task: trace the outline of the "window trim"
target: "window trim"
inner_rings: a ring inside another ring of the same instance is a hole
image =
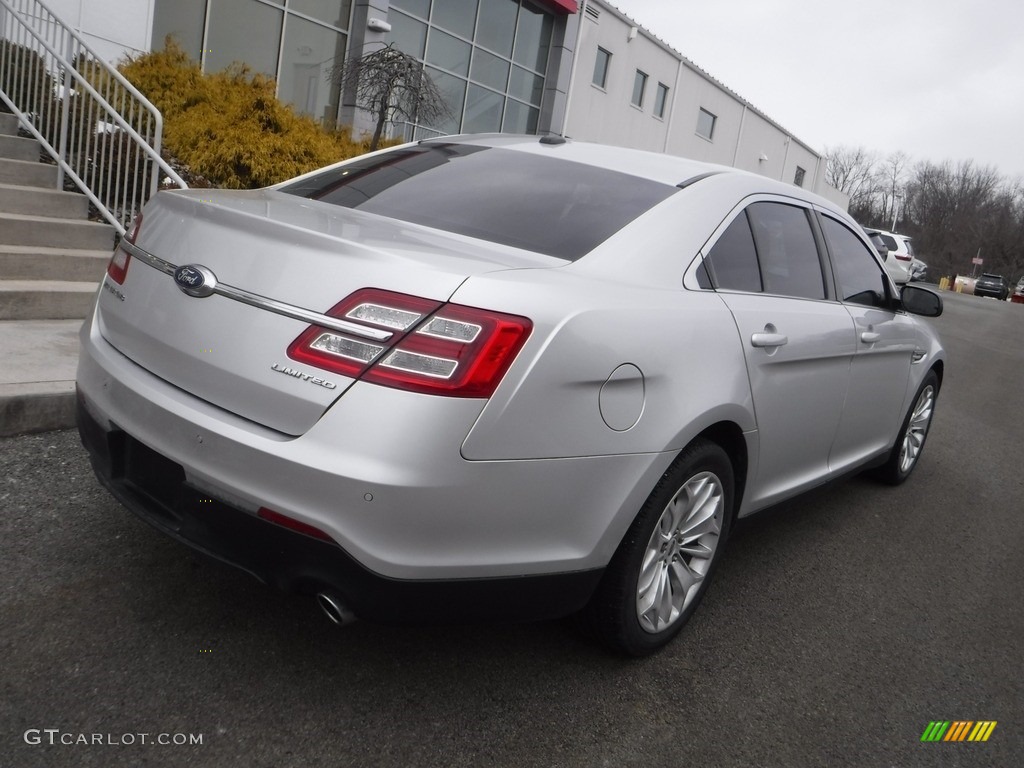
[[[662,82],[658,81],[655,93],[655,99],[651,114],[658,119],[663,120],[665,116],[665,112],[668,104],[670,89],[667,85]],[[661,97],[660,110],[659,109],[659,97]]]
[[[756,192],[741,199],[725,216],[690,262],[683,275],[682,283],[684,289],[699,292],[723,292],[781,298],[790,300],[841,303],[838,296],[831,258],[823,234],[819,217],[823,213],[836,217],[832,212],[804,199],[768,193]],[[729,289],[704,288],[700,285],[698,275],[702,270],[710,276],[710,270],[703,267],[704,260],[731,224],[752,205],[761,202],[775,203],[802,208],[807,215],[814,240],[825,293],[824,298],[813,298],[763,292],[754,293]]]
[[[715,130],[717,124],[718,116],[703,107],[699,107],[697,124],[695,128],[695,134],[699,137],[713,143]],[[708,115],[711,119],[711,126],[707,135],[700,132],[701,120],[702,115]]]
[[[595,60],[595,65],[592,77],[591,84],[603,91],[607,91],[607,85],[611,62],[613,54],[609,51],[598,45]],[[597,73],[597,64],[603,52],[606,56],[604,69],[601,83],[597,83],[594,78]]]
[[[630,104],[638,109],[643,110],[644,100],[646,93],[646,88],[649,78],[648,74],[637,68],[635,73],[632,93],[630,99]],[[637,96],[637,88],[638,82],[640,86],[639,100],[634,100]]]

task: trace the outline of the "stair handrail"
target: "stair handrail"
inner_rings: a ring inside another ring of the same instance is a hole
[[[65,175],[93,203],[100,215],[123,235],[142,205],[159,189],[161,172],[169,185],[187,189],[187,184],[161,155],[163,122],[161,113],[148,99],[53,12],[42,0],[0,0],[0,99],[18,118],[21,126],[37,139],[58,167],[57,189],[63,189]]]

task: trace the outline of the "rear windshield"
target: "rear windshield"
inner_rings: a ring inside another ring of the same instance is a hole
[[[344,164],[282,187],[283,192],[574,261],[590,251],[635,218],[679,190],[675,187],[624,173],[514,150],[450,143],[430,143]]]

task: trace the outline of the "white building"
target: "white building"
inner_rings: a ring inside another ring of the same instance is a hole
[[[421,60],[447,100],[452,117],[436,125],[396,126],[392,129],[409,137],[447,133],[496,131],[563,134],[574,138],[658,151],[734,166],[812,189],[845,207],[849,199],[824,182],[825,159],[779,124],[604,0],[250,0],[46,0],[58,15],[81,32],[96,51],[109,60],[161,46],[169,33],[208,70],[217,70],[237,60],[277,79],[279,97],[318,119],[369,128],[370,122],[326,76],[328,69],[347,58],[390,43]]]

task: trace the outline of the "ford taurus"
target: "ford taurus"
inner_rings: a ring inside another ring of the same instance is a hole
[[[676,636],[709,586],[734,521],[835,478],[867,468],[894,485],[907,479],[920,459],[944,372],[944,352],[931,326],[914,316],[939,316],[942,299],[923,288],[895,286],[862,229],[845,212],[800,188],[732,169],[674,157],[550,138],[469,135],[424,141],[356,158],[260,191],[172,191],[157,193],[116,250],[81,338],[78,389],[79,429],[99,480],[127,507],[164,533],[279,588],[315,596],[332,621],[527,620],[578,614],[606,646],[629,655],[651,653]]]

